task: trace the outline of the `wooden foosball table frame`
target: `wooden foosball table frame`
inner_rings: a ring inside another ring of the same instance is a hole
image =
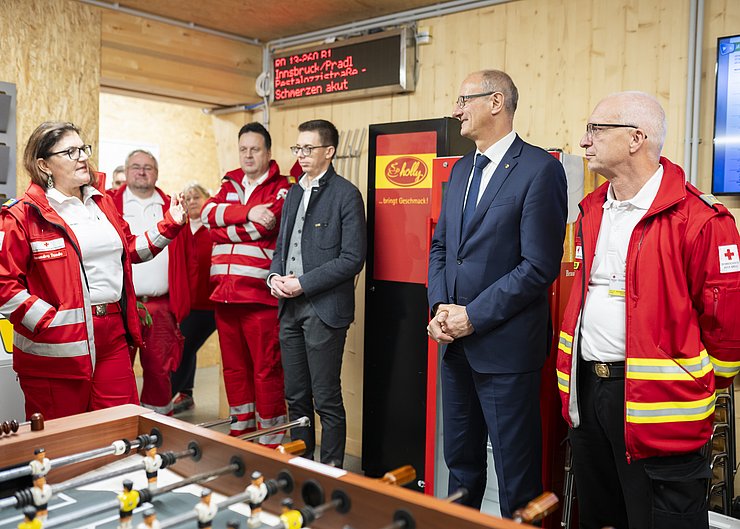
[[[15,434],[0,437],[0,468],[27,463],[33,456],[33,450],[43,446],[49,458],[53,459],[106,446],[119,439],[134,440],[139,434],[150,433],[155,428],[161,432],[163,441],[160,451],[184,451],[191,441],[197,441],[202,451],[202,458],[197,462],[187,458],[179,460],[171,469],[184,477],[227,466],[233,456],[239,456],[245,464],[245,476],[226,475],[209,482],[207,487],[228,496],[243,492],[253,471],[260,470],[267,479],[276,478],[279,472],[286,470],[294,477],[295,487],[289,496],[295,499],[296,506],[302,506],[301,491],[304,483],[311,479],[321,485],[328,502],[335,490],[341,490],[351,499],[351,509],[344,515],[331,510],[310,525],[316,529],[338,529],[348,525],[355,529],[380,529],[392,523],[395,511],[402,510],[412,514],[417,529],[472,529],[476,528],[515,529],[525,527],[512,521],[485,515],[464,506],[453,504],[404,488],[396,487],[349,472],[338,478],[291,463],[295,456],[282,454],[264,447],[155,413],[137,406],[128,405],[45,422],[45,430],[33,432],[25,428]],[[53,469],[47,476],[49,483],[54,484],[97,468],[117,459],[114,455]],[[265,502],[265,510],[274,513],[280,512],[280,501],[287,496],[280,491]]]

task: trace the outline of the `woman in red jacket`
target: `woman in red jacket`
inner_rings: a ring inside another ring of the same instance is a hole
[[[62,122],[44,122],[31,134],[24,155],[24,164],[32,182],[20,200],[7,200],[0,212],[0,311],[14,326],[13,350],[14,364],[24,396],[27,417],[38,411],[49,419],[127,403],[139,403],[128,350],[130,344],[136,344],[142,339],[131,275],[131,263],[150,259],[160,252],[180,230],[186,219],[179,197],[174,197],[164,220],[141,236],[134,237],[108,196],[96,190],[96,178],[89,162],[91,147],[83,142],[75,124]]]

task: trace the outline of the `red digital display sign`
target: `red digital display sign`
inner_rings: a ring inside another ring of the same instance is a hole
[[[321,47],[275,56],[272,61],[273,81],[272,99],[274,104],[307,100],[313,102],[318,98],[338,97],[343,98],[413,90],[413,46],[407,46],[407,38],[405,29],[354,39],[350,39]]]

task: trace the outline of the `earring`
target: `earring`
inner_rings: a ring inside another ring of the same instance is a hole
[[[54,188],[54,183],[51,172],[48,175],[46,184],[48,189],[50,189]]]

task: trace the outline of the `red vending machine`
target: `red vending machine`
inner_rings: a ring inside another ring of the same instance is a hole
[[[368,246],[366,284],[362,467],[368,476],[380,476],[390,470],[410,463],[417,473],[416,489],[424,490],[425,454],[428,413],[435,413],[435,405],[427,411],[427,373],[428,351],[426,328],[429,316],[426,294],[426,287],[433,194],[433,160],[439,156],[460,155],[473,149],[473,143],[459,136],[460,123],[452,118],[370,125],[367,202],[368,206]]]

